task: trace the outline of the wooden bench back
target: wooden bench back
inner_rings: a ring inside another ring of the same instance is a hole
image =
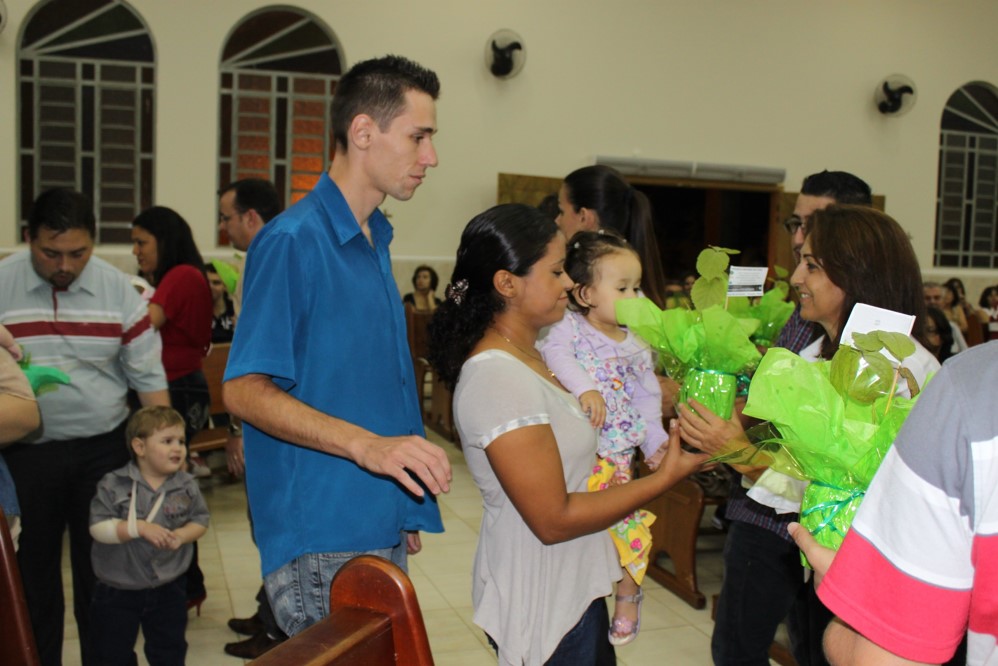
[[[222,386],[224,374],[232,343],[213,344],[209,354],[203,360],[203,370],[210,394],[210,413],[213,417],[227,413],[222,398]],[[227,439],[227,429],[223,427],[205,428],[195,436],[189,446],[190,450],[200,452],[207,451],[224,447]]]
[[[356,666],[365,665],[432,666],[433,660],[422,616],[412,583],[400,568],[383,558],[365,555],[349,561],[334,577],[330,590],[330,616],[267,652],[252,664],[259,666],[275,666],[287,664],[314,666]]]
[[[0,508],[0,664],[15,664],[27,666],[36,666],[40,664],[40,659],[34,638],[15,551],[5,515]]]

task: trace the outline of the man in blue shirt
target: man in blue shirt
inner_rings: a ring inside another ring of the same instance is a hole
[[[336,151],[332,164],[309,195],[263,228],[254,239],[246,264],[243,308],[225,375],[224,395],[227,408],[244,421],[247,488],[267,591],[279,625],[291,637],[329,614],[328,590],[333,575],[348,559],[364,553],[378,554],[405,566],[406,556],[420,550],[418,531],[443,531],[435,495],[448,490],[452,472],[444,451],[425,440],[400,296],[392,274],[388,249],[393,228],[377,208],[387,195],[407,201],[438,160],[431,140],[436,131],[435,101],[440,87],[435,73],[401,57],[389,56],[359,63],[339,80],[331,111]]]

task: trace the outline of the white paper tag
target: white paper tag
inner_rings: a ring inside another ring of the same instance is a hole
[[[910,336],[915,320],[914,316],[901,313],[861,303],[857,303],[854,307],[850,316],[843,330],[840,342],[853,347],[852,339],[853,333],[869,333],[873,331],[882,331],[899,333]]]
[[[768,267],[748,267],[730,266],[729,271],[727,297],[742,297],[763,296],[763,289],[768,272]]]

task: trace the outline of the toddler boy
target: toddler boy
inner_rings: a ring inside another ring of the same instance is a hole
[[[91,606],[91,635],[97,664],[135,664],[134,648],[140,625],[145,639],[145,654],[150,666],[184,664],[187,647],[185,632],[187,620],[185,574],[192,558],[193,542],[206,532],[209,518],[207,507],[193,476],[185,471],[184,420],[178,412],[168,407],[154,406],[141,409],[130,418],[125,433],[132,459],[126,466],[109,473],[100,481],[90,508],[90,531],[93,537],[92,564],[98,580]]]

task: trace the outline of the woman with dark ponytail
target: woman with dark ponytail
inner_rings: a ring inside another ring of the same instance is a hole
[[[620,233],[637,251],[643,267],[642,292],[662,309],[666,306],[665,274],[662,266],[659,248],[654,229],[650,203],[646,195],[627,183],[619,172],[607,165],[592,165],[575,170],[565,178],[559,193],[559,215],[556,221],[569,240],[577,231],[610,228]]]
[[[566,239],[551,220],[532,207],[512,204],[497,206],[475,217],[463,231],[452,280],[430,326],[430,362],[446,384],[453,387],[455,419],[468,467],[483,497],[484,513],[473,572],[474,621],[485,630],[497,651],[500,664],[615,664],[615,655],[608,640],[609,620],[604,600],[621,574],[619,560],[606,529],[698,468],[707,456],[682,451],[675,426],[670,427],[668,452],[658,471],[629,483],[589,494],[586,485],[596,458],[597,435],[576,399],[557,382],[535,346],[539,330],[562,319],[573,283],[564,272]]]

